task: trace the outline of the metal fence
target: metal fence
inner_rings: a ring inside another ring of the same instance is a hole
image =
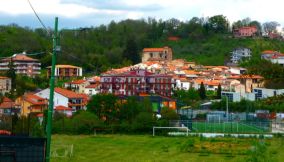
[[[44,162],[45,160],[45,151],[46,139],[44,138],[34,138],[24,137],[4,136],[0,136],[0,162]]]
[[[268,133],[272,132],[273,125],[271,121],[216,121],[212,122],[206,121],[201,121],[181,120],[173,120],[175,121],[170,121],[169,125],[173,127],[187,127],[192,131],[190,132],[205,133]]]

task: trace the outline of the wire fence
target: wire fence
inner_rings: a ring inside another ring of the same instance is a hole
[[[175,121],[170,121],[169,125],[171,126],[178,127],[187,127],[192,131],[190,132],[203,133],[271,133],[273,129],[273,127],[271,127],[276,125],[271,122],[272,121],[216,121],[201,121],[181,120],[173,120]],[[284,132],[284,125],[283,123],[279,124],[281,125],[277,124],[277,127],[282,127]]]

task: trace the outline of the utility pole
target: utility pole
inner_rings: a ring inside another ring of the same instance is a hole
[[[52,120],[54,101],[54,91],[55,73],[56,55],[57,51],[59,51],[60,50],[58,44],[59,44],[58,39],[58,17],[55,18],[55,23],[53,39],[53,47],[52,64],[51,72],[50,85],[50,93],[49,100],[48,115],[46,131],[47,140],[46,151],[46,162],[49,162],[50,160],[50,148],[51,142],[52,124]]]

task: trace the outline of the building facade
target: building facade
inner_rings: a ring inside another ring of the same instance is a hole
[[[5,71],[9,70],[9,64],[12,63],[15,69],[16,73],[17,74],[26,75],[30,77],[33,77],[40,74],[41,66],[41,62],[40,64],[39,60],[26,56],[25,52],[20,54],[15,54],[11,57],[9,58],[5,58],[0,61],[0,71]]]
[[[11,88],[11,79],[7,77],[0,76],[0,93],[4,94],[10,92]]]
[[[254,87],[253,92],[255,95],[256,99],[261,99],[271,97],[278,95],[280,95],[284,94],[284,89],[275,89],[259,88],[255,88]]]
[[[145,70],[141,70],[137,69],[139,70],[131,70],[131,71],[119,74],[105,74],[101,75],[101,93],[112,93],[116,95],[123,95],[130,96],[142,94],[156,94],[169,97],[172,95],[172,87],[174,83],[171,76],[170,75],[160,74],[156,74],[148,72]]]
[[[172,49],[166,46],[162,48],[144,48],[142,54],[142,63],[149,61],[171,61],[172,59]]]
[[[55,88],[54,91],[54,107],[61,106],[72,108],[72,112],[76,112],[78,110],[84,110],[86,107],[86,102],[84,96],[80,94],[78,94],[72,91],[66,89],[60,88]],[[35,94],[36,95],[46,99],[49,100],[50,89],[48,88],[47,88]]]
[[[279,64],[284,67],[284,54],[281,53],[277,51],[266,50],[268,51],[263,51],[261,55],[261,59],[265,59],[273,63],[278,64]]]
[[[255,26],[249,26],[245,27],[241,27],[233,30],[235,38],[236,37],[251,37],[256,35],[257,31],[257,27]]]
[[[71,65],[56,65],[55,68],[55,77],[56,77],[60,79],[66,79],[74,77],[78,77],[82,76],[82,68],[80,67],[75,66]],[[50,77],[51,73],[51,66],[49,67],[47,67],[48,71],[48,77]]]
[[[22,96],[17,98],[15,102],[17,107],[18,107],[22,110],[20,112],[22,116],[27,116],[31,113],[39,113],[39,114],[44,112],[44,110],[48,108],[48,104],[47,100],[43,98],[33,94],[25,94]]]

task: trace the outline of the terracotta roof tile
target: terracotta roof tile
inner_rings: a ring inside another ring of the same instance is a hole
[[[67,107],[60,105],[58,107],[57,105],[54,109],[54,110],[59,111],[72,111],[72,108]]]
[[[47,100],[43,98],[33,94],[25,94],[23,97],[25,101],[26,101],[34,105],[47,105]]]
[[[72,91],[65,89],[57,87],[54,89],[55,92],[60,94],[68,98],[82,98],[82,96]]]
[[[7,109],[15,107],[15,102],[14,102],[10,99],[6,97],[4,97],[2,103],[0,103],[0,108],[3,109]]]

